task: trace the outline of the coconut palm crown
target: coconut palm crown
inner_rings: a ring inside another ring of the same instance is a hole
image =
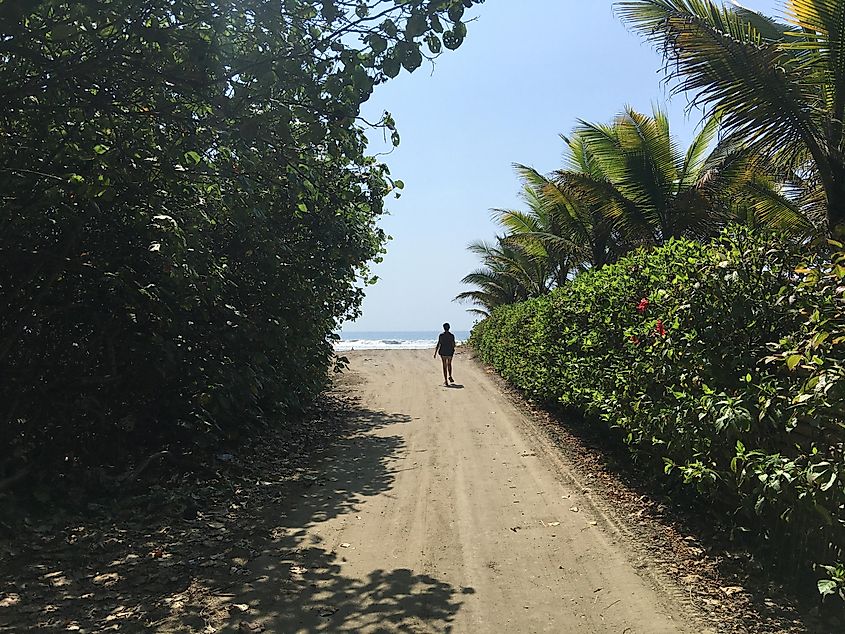
[[[743,142],[778,166],[787,182],[800,180],[807,200],[813,202],[824,229],[836,235],[845,231],[845,20],[845,0],[786,0],[783,23],[736,5],[727,7],[710,0],[626,0],[616,4],[620,18],[655,44],[665,56],[667,76],[677,82],[673,90],[695,93],[694,103],[721,113],[724,134]]]
[[[483,241],[477,241],[470,244],[467,249],[481,258],[483,266],[470,273],[460,281],[464,284],[476,287],[457,295],[455,301],[469,303],[476,307],[467,310],[483,318],[498,306],[519,302],[548,292],[549,271],[542,259],[531,256],[521,247],[510,242],[505,238],[499,237],[494,245]]]

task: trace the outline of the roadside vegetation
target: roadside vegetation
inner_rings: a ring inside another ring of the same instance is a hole
[[[483,319],[474,329],[469,343],[507,379],[539,401],[567,407],[626,443],[644,474],[665,474],[668,487],[691,494],[736,537],[742,536],[768,551],[777,568],[811,578],[823,596],[845,598],[845,250],[845,176],[843,118],[845,114],[845,3],[840,0],[792,0],[784,4],[785,23],[740,8],[702,0],[641,0],[616,3],[620,17],[664,53],[669,81],[708,114],[689,148],[679,148],[661,111],[646,115],[626,108],[610,125],[581,122],[564,141],[567,153],[563,168],[548,175],[517,165],[524,187],[525,209],[493,211],[503,230],[494,243],[471,245],[482,257],[482,267],[463,280],[474,288],[460,295]]]
[[[312,0],[209,2],[203,0],[97,1],[0,2],[0,120],[0,190],[4,211],[0,227],[0,446],[0,490],[31,478],[52,481],[59,477],[118,486],[150,457],[204,459],[262,426],[296,427],[298,415],[326,385],[333,357],[332,334],[341,322],[358,315],[369,264],[380,259],[386,236],[377,226],[386,194],[403,186],[390,178],[388,167],[367,156],[365,130],[372,124],[400,142],[390,115],[368,125],[359,112],[377,85],[422,65],[425,59],[460,46],[466,34],[465,9],[483,0],[438,0],[433,2]]]

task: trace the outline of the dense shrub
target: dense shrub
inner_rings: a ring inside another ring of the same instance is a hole
[[[778,549],[781,564],[806,571],[808,564],[841,561],[845,544],[845,387],[845,262],[842,256],[804,255],[799,248],[737,230],[707,244],[675,239],[661,248],[639,251],[610,266],[582,274],[548,296],[499,309],[474,328],[469,343],[506,378],[538,400],[570,406],[584,413],[587,420],[619,432],[641,466],[691,486],[709,509],[729,517],[733,528],[752,534]],[[842,569],[830,564],[819,587],[825,592],[842,592]]]
[[[0,195],[4,211],[0,223],[0,425],[0,479],[28,463],[47,473],[91,465],[116,466],[130,453],[201,443],[214,446],[259,422],[285,422],[323,387],[332,359],[331,337],[339,322],[357,316],[370,262],[380,257],[385,237],[376,224],[392,186],[386,167],[368,157],[359,111],[377,84],[421,65],[423,40],[432,53],[457,48],[465,36],[464,9],[482,0],[442,0],[422,4],[391,0],[369,4],[322,0],[212,2],[208,0],[91,1],[42,0],[0,4]],[[381,124],[398,141],[391,118]]]

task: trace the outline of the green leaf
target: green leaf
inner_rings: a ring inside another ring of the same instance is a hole
[[[828,480],[819,487],[821,491],[825,492],[831,489],[835,483],[837,479],[837,474],[834,470],[830,476]]]
[[[398,30],[394,21],[390,19],[386,19],[381,25],[382,30],[386,33],[389,37],[394,38],[397,36]]]
[[[405,30],[405,35],[408,39],[412,39],[425,33],[428,28],[428,23],[425,15],[418,13],[411,16],[406,23]]]
[[[333,22],[340,14],[334,0],[323,0],[321,12],[324,18],[330,22]]]
[[[786,363],[789,370],[794,370],[803,360],[803,355],[798,354],[794,354],[787,357]]]
[[[386,50],[388,44],[386,39],[375,33],[370,33],[366,39],[372,50],[376,54],[380,54]]]
[[[390,78],[394,78],[399,75],[402,66],[397,56],[395,47],[391,52],[389,56],[384,59],[381,67],[383,72]]]
[[[464,42],[463,38],[454,31],[450,30],[443,33],[443,45],[451,51],[453,51],[459,47]]]
[[[464,8],[462,4],[456,3],[451,6],[448,11],[448,15],[451,20],[456,23],[460,21],[463,16],[464,12]]]
[[[418,44],[414,43],[410,43],[407,47],[402,57],[402,65],[408,72],[412,72],[421,66],[423,59]]]
[[[816,334],[813,338],[810,345],[814,348],[818,348],[830,337],[830,333],[826,332],[821,332]]]
[[[819,594],[823,596],[832,595],[837,592],[838,585],[835,580],[827,579],[823,579],[818,581],[817,587],[818,587]]]

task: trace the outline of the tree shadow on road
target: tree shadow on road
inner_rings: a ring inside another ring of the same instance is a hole
[[[341,515],[355,513],[368,498],[390,491],[406,448],[402,436],[390,433],[396,426],[414,423],[406,414],[375,411],[347,401],[319,433],[323,442],[302,464],[292,467],[283,449],[267,443],[255,456],[242,456],[220,470],[212,481],[181,483],[179,491],[161,489],[171,502],[148,510],[116,502],[114,509],[68,516],[0,548],[0,632],[33,629],[41,631],[153,631],[208,632],[218,631],[339,632],[451,631],[451,624],[462,605],[461,595],[473,592],[408,569],[383,567],[358,576],[345,575],[343,557],[307,529]]]

